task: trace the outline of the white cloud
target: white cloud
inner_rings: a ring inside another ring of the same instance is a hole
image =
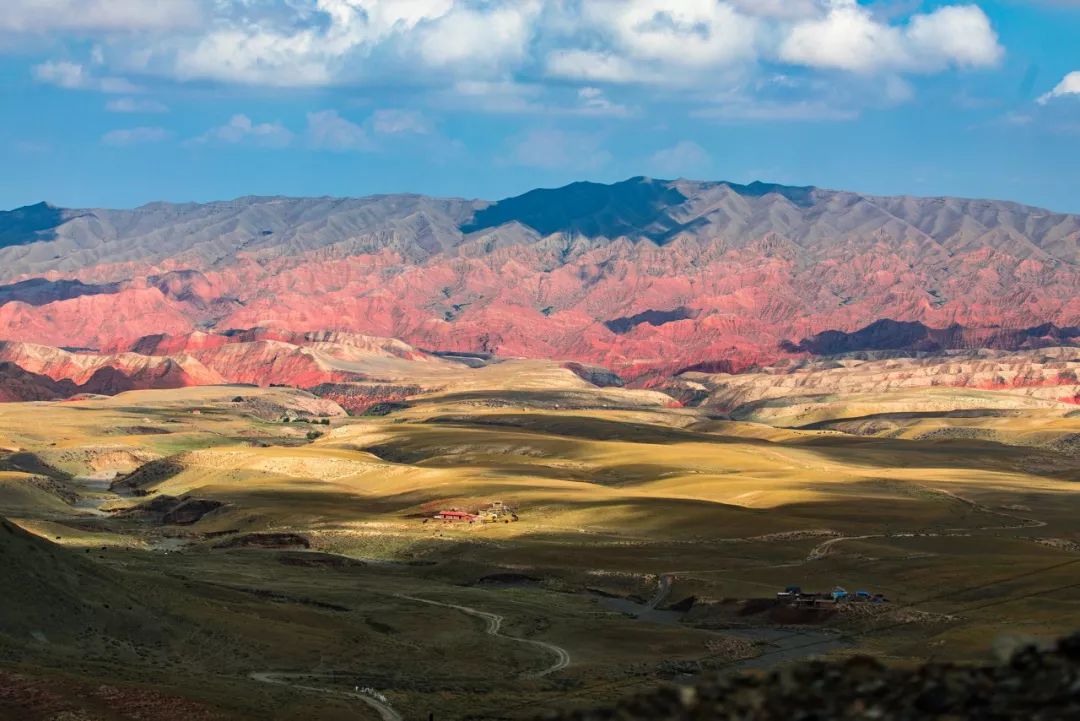
[[[274,87],[368,86],[401,88],[447,106],[472,107],[473,111],[618,116],[632,111],[608,98],[612,84],[656,86],[656,102],[689,98],[704,105],[723,95],[747,95],[746,107],[803,103],[807,113],[833,95],[810,95],[761,84],[767,74],[815,77],[862,93],[862,107],[902,102],[915,92],[905,76],[995,65],[1005,52],[986,14],[969,0],[943,0],[920,12],[918,0],[767,0],[174,0],[178,10],[162,10],[171,0],[10,0],[19,10],[19,28],[28,22],[27,8],[89,8],[70,27],[80,26],[76,48],[85,48],[84,36],[101,35],[86,51],[85,65],[55,60],[34,70],[39,79],[65,87],[129,94],[139,90],[122,75],[149,85],[148,75],[176,80]],[[365,135],[350,131],[344,144],[362,147],[387,127],[411,121],[387,116],[358,126]],[[566,101],[579,85],[592,89]]]
[[[982,67],[996,65],[1005,53],[989,20],[979,7],[972,5],[941,7],[928,14],[915,14],[904,28],[877,21],[867,8],[852,0],[832,0],[824,17],[805,20],[794,25],[779,47],[779,59],[791,64],[864,73],[885,70],[919,72],[935,72],[950,67]]]
[[[111,131],[102,136],[101,142],[106,145],[117,146],[129,146],[160,142],[170,137],[170,132],[163,128],[143,126],[127,129],[119,129]]]
[[[307,130],[308,143],[314,148],[337,151],[369,150],[373,149],[373,144],[364,128],[340,116],[336,111],[328,110],[318,112],[308,113],[307,118],[308,125]]]
[[[195,0],[4,0],[3,10],[0,14],[0,31],[39,34],[60,30],[75,31],[129,31],[189,27],[197,24],[201,16],[200,4]]]
[[[1054,99],[1072,95],[1080,95],[1080,71],[1074,71],[1067,74],[1057,86],[1036,100],[1040,104],[1045,104]]]
[[[64,61],[48,61],[33,67],[32,71],[35,78],[40,82],[55,85],[64,89],[90,90],[108,93],[128,93],[137,92],[141,89],[124,78],[114,77],[96,77],[80,64]]]
[[[595,135],[551,129],[537,129],[529,132],[517,140],[513,148],[511,160],[514,164],[541,169],[575,171],[594,170],[611,163],[612,155],[600,146],[600,138]]]
[[[320,86],[361,80],[387,74],[416,78],[418,66],[472,76],[501,75],[507,67],[525,58],[536,15],[542,6],[540,0],[482,3],[459,0],[316,0],[312,3],[294,3],[270,13],[266,4],[235,0],[219,0],[230,9],[229,19],[199,37],[183,38],[162,49],[151,49],[131,59],[147,61],[150,68],[184,79],[206,79],[235,83],[277,86]]]
[[[640,67],[627,58],[608,52],[574,49],[566,49],[553,51],[546,59],[547,73],[552,76],[595,82],[621,83],[660,81],[662,74]]]
[[[583,5],[583,16],[596,27],[612,33],[618,48],[631,56],[687,66],[710,66],[753,58],[755,54],[755,38],[758,28],[755,20],[738,12],[728,3],[715,0],[596,0]]]
[[[541,6],[539,2],[526,0],[501,7],[488,7],[483,10],[475,9],[459,4],[454,10],[443,15],[435,22],[423,27],[419,35],[419,54],[433,67],[465,64],[475,70],[479,66],[489,69],[497,69],[519,61],[525,56],[528,41]]]
[[[224,125],[208,130],[206,133],[190,141],[195,144],[250,144],[262,147],[278,148],[288,146],[293,140],[293,133],[279,123],[254,123],[251,118],[243,114],[236,114]]]
[[[741,12],[762,17],[788,20],[812,17],[820,11],[821,3],[817,0],[730,0],[731,4]]]
[[[666,175],[673,176],[684,176],[707,168],[711,163],[711,157],[703,147],[694,142],[684,140],[670,147],[659,150],[651,156],[649,163],[651,167]]]
[[[756,59],[759,20],[741,12],[728,3],[715,0],[594,0],[581,5],[580,25],[592,36],[602,41],[602,47],[562,47],[553,49],[544,60],[549,75],[593,82],[662,82],[669,85],[682,85],[709,69],[752,62]]]
[[[613,102],[607,98],[603,90],[592,86],[580,88],[577,94],[579,105],[579,113],[583,115],[597,115],[621,117],[629,116],[630,112],[626,106]]]
[[[920,69],[934,70],[949,65],[964,67],[991,67],[997,65],[1004,57],[1004,49],[999,43],[998,37],[985,13],[977,5],[944,6],[928,14],[918,14],[912,17],[905,34],[914,56],[913,65]]]
[[[150,99],[143,99],[126,97],[109,100],[106,104],[106,108],[109,112],[120,113],[161,113],[168,112],[169,108],[162,102]]]
[[[432,124],[425,116],[416,111],[396,109],[381,109],[374,112],[371,119],[372,128],[378,134],[426,134],[431,132]]]
[[[474,112],[505,113],[542,113],[546,110],[541,102],[542,88],[536,85],[528,85],[508,80],[495,81],[483,80],[461,80],[443,90],[436,91],[433,98],[441,107],[459,106]]]

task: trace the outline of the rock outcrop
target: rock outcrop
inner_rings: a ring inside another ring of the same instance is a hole
[[[927,663],[914,668],[890,668],[869,657],[857,657],[841,662],[814,661],[783,668],[764,675],[736,675],[701,681],[692,686],[670,687],[624,700],[610,708],[542,716],[549,721],[787,721],[794,719],[839,719],[893,721],[914,721],[924,719],[967,719],[973,721],[1009,721],[1016,719],[1051,721],[1080,718],[1080,634],[1074,634],[1045,651],[1032,646],[1021,649],[1002,665],[965,665],[946,663]]]

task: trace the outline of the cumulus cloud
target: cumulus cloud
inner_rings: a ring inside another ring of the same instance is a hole
[[[560,49],[552,52],[546,59],[547,73],[552,76],[592,82],[625,83],[659,81],[664,77],[661,73],[639,65],[627,58],[608,52],[574,49]]]
[[[788,63],[813,67],[859,72],[894,70],[917,72],[934,72],[949,67],[983,67],[996,65],[1005,54],[987,16],[975,5],[941,7],[928,14],[916,14],[902,27],[885,24],[874,17],[868,9],[853,0],[833,0],[824,17],[809,19],[795,24],[780,45],[778,58]]]
[[[108,93],[128,93],[137,92],[141,89],[124,78],[116,77],[97,77],[84,66],[80,64],[64,61],[48,61],[33,67],[32,71],[34,78],[40,82],[57,86],[65,89],[84,90],[91,90]]]
[[[506,5],[502,7],[471,8],[462,4],[425,25],[419,34],[419,48],[421,56],[433,67],[464,64],[474,69],[479,66],[489,69],[497,69],[520,61],[525,55],[528,42],[541,6],[539,2],[526,1]]]
[[[229,19],[202,35],[173,42],[171,49],[150,50],[143,57],[151,67],[184,79],[206,79],[237,83],[279,86],[318,86],[365,79],[381,72],[415,74],[418,60],[426,68],[473,75],[501,74],[523,58],[541,6],[539,0],[487,3],[448,0],[315,0],[314,6],[289,5],[296,13],[268,13],[264,4],[222,0],[230,8]]]
[[[170,137],[170,132],[164,128],[143,126],[127,129],[119,129],[111,131],[102,136],[101,142],[106,145],[115,146],[129,146],[160,142]]]
[[[728,3],[715,0],[595,0],[581,5],[579,24],[587,30],[588,37],[600,39],[602,47],[565,47],[552,49],[545,62],[548,73],[554,76],[594,82],[662,82],[678,85],[693,79],[707,69],[753,61],[756,57],[760,23],[757,18],[740,12]]]
[[[56,61],[40,66],[39,79],[65,87],[128,93],[123,77],[163,76],[175,80],[276,87],[393,86],[437,98],[471,103],[478,112],[552,112],[552,97],[566,98],[571,87],[593,88],[557,110],[582,115],[616,115],[630,112],[602,94],[613,85],[653,85],[668,94],[694,98],[734,91],[753,94],[766,74],[776,72],[803,76],[826,70],[830,82],[837,83],[837,71],[848,74],[848,84],[867,88],[867,77],[883,85],[895,103],[912,94],[903,76],[994,66],[1005,53],[985,12],[967,0],[945,0],[926,11],[913,10],[921,3],[842,0],[348,0],[175,0],[175,4],[137,0],[8,0],[15,3],[21,20],[3,19],[10,27],[29,28],[27,8],[90,8],[79,16],[79,39],[96,31],[104,37],[91,48],[93,74],[77,63]],[[382,132],[373,124],[361,127],[370,136]],[[821,98],[787,98],[783,101],[822,102]]]
[[[326,110],[307,114],[307,133],[308,141],[313,148],[336,151],[344,151],[367,150],[373,149],[373,144],[364,128],[340,116],[336,111]]]
[[[714,0],[598,0],[583,6],[585,19],[598,29],[610,31],[616,44],[623,52],[635,57],[688,66],[708,66],[752,58],[755,54],[755,37],[759,27],[754,19],[738,12],[727,3]]]
[[[275,122],[255,123],[245,114],[236,114],[224,125],[211,129],[191,141],[194,144],[224,144],[228,145],[249,144],[261,147],[281,148],[290,145],[294,137],[292,132],[279,123]]]
[[[1080,71],[1074,71],[1069,73],[1063,78],[1061,82],[1050,91],[1039,98],[1037,102],[1044,105],[1054,99],[1072,95],[1080,95]]]
[[[820,8],[820,0],[730,0],[732,5],[742,12],[763,17],[788,20],[811,17],[818,13]]]
[[[109,100],[106,104],[106,111],[117,113],[161,113],[168,112],[168,106],[158,100],[125,97]]]
[[[592,86],[580,88],[577,93],[579,114],[586,115],[598,115],[624,117],[630,115],[630,110],[625,106],[611,101],[606,95],[602,89]]]

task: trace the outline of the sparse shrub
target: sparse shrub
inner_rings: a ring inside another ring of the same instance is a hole
[[[306,436],[309,441],[313,441],[323,436],[323,432],[314,430],[309,430],[306,435]]]
[[[287,416],[283,416],[282,421],[284,423],[290,423],[290,418]]]

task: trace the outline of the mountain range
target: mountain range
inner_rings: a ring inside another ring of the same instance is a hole
[[[44,203],[0,213],[0,355],[6,378],[21,370],[30,375],[15,385],[48,394],[40,377],[76,385],[83,392],[229,381],[317,386],[378,381],[408,391],[410,370],[419,363],[427,377],[499,356],[538,358],[609,370],[631,383],[655,384],[686,371],[738,372],[790,358],[874,350],[930,352],[987,347],[1010,351],[1074,343],[1080,335],[1080,217],[1006,202],[949,198],[882,197],[810,187],[636,178],[610,185],[582,182],[493,202],[408,195],[337,198],[250,197],[203,204],[154,203],[131,210],[61,209]]]

